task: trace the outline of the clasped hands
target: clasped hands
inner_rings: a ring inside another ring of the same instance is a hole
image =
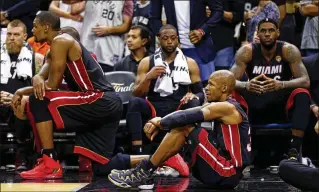
[[[24,95],[24,88],[21,88],[16,91],[11,100],[11,106],[13,110],[15,115],[20,119],[26,119],[25,108],[25,106],[29,99],[29,97]],[[41,75],[37,74],[32,79],[32,83],[34,94],[37,99],[43,100],[43,99],[45,95],[45,91],[48,91],[53,90],[45,84],[45,81]]]
[[[259,94],[264,94],[264,93],[276,91],[284,88],[284,85],[282,81],[280,81],[270,78],[263,74],[260,74],[260,75],[254,78],[248,82],[247,83],[245,87],[247,91],[253,92]]]
[[[156,117],[150,120],[145,124],[144,128],[143,128],[145,133],[147,137],[148,138],[152,141],[159,132],[160,129],[162,129],[164,128],[160,125],[161,117]]]

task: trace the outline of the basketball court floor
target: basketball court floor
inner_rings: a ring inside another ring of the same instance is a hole
[[[0,171],[1,191],[15,191],[13,192],[21,191],[44,192],[58,191],[69,192],[77,191],[82,192],[91,192],[138,191],[137,189],[128,189],[118,188],[108,181],[107,177],[94,177],[88,173],[82,173],[72,170],[66,170],[64,176],[64,178],[60,180],[46,180],[42,181],[30,180],[23,180],[17,175],[13,173],[8,173],[4,171]],[[252,169],[250,172],[246,172],[244,177],[236,189],[229,191],[252,191],[273,192],[271,191],[296,192],[299,190],[285,183],[279,178],[278,174],[271,173],[267,170],[256,170]],[[167,192],[190,191],[198,192],[215,191],[208,188],[192,177],[188,178],[155,177],[155,189],[146,191]]]

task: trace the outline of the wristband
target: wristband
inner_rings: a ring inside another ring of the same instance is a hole
[[[202,35],[203,37],[205,34],[205,32],[200,28],[198,29],[197,29]]]

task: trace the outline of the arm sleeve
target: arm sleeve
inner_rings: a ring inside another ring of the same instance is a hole
[[[9,20],[12,20],[21,16],[24,15],[32,13],[36,14],[36,12],[41,2],[42,1],[36,0],[23,0],[11,7],[6,10],[8,13]]]

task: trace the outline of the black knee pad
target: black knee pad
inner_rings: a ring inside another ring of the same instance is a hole
[[[146,102],[144,98],[136,97],[132,97],[129,102],[128,107],[127,113],[128,112],[140,112],[141,107],[140,106],[144,103]]]
[[[30,111],[34,117],[35,122],[38,123],[52,120],[52,117],[50,113],[48,107],[48,103],[49,105],[50,101],[49,99],[44,97],[43,100],[40,100],[34,97],[36,96],[32,95],[29,98]]]
[[[309,95],[308,94],[304,92],[299,92],[301,93],[296,94],[294,99],[295,101],[293,102],[301,102],[310,103],[311,100]]]
[[[130,156],[126,154],[118,153],[118,154],[112,157],[109,162],[103,165],[96,162],[92,162],[92,170],[95,175],[108,175],[113,169],[122,170],[123,170],[131,168],[130,161]]]

